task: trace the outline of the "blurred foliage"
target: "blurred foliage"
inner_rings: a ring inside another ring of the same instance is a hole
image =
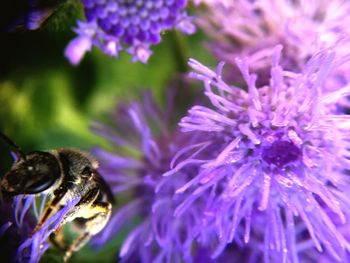
[[[180,85],[180,92],[176,102],[183,112],[193,100],[189,96],[189,85],[182,86],[186,82],[183,77],[187,71],[187,59],[192,57],[210,65],[215,65],[211,57],[203,45],[203,35],[199,32],[193,36],[187,37],[175,32],[165,33],[161,44],[152,48],[154,53],[148,64],[132,63],[129,55],[123,52],[119,59],[108,57],[96,49],[87,54],[79,66],[75,67],[71,66],[63,55],[64,48],[74,36],[72,30],[78,18],[83,14],[78,0],[68,0],[57,6],[53,15],[46,21],[41,29],[34,31],[18,31],[10,33],[2,32],[0,36],[0,131],[6,134],[26,151],[51,149],[61,147],[74,147],[87,150],[96,145],[107,144],[104,140],[92,134],[89,129],[89,125],[92,121],[104,119],[107,112],[112,110],[118,101],[124,101],[142,97],[142,90],[152,89],[158,102],[164,105],[166,88],[173,85]],[[116,238],[98,252],[86,247],[74,256],[71,262],[116,262],[120,238]],[[7,28],[17,16],[21,17],[25,11],[24,0],[5,0],[0,17],[1,28]],[[7,147],[1,142],[1,173],[8,169],[10,161]],[[44,257],[43,262],[60,262],[59,253],[52,248]]]
[[[147,65],[139,63],[131,63],[129,54],[122,53],[119,59],[108,57],[96,49],[86,55],[79,67],[72,67],[64,57],[63,52],[66,45],[75,35],[69,31],[54,31],[44,30],[40,31],[13,33],[1,33],[0,56],[1,61],[0,72],[0,129],[7,134],[26,150],[38,148],[43,149],[72,146],[87,149],[98,141],[88,130],[88,125],[91,120],[98,119],[114,106],[119,99],[129,99],[142,96],[142,89],[152,89],[157,99],[161,104],[167,86],[174,84],[174,78],[187,70],[186,64],[189,53],[193,57],[202,57],[205,52],[198,36],[185,37],[177,33],[171,32],[164,34],[162,43],[154,48],[154,54]]]

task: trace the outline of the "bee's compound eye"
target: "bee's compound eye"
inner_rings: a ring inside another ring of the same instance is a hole
[[[54,178],[43,178],[39,180],[29,181],[28,180],[25,186],[26,192],[29,193],[33,194],[42,192],[44,191],[54,184],[55,180]]]
[[[22,187],[24,193],[30,194],[34,194],[42,192],[46,190],[54,184],[60,176],[60,168],[57,160],[55,156],[49,153],[45,152],[33,152],[27,156],[27,160],[25,165],[27,172],[22,175],[23,183]]]

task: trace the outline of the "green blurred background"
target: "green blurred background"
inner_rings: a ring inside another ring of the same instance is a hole
[[[119,59],[108,57],[98,50],[94,48],[92,52],[86,54],[80,65],[76,67],[71,66],[63,55],[64,49],[67,44],[75,35],[71,29],[75,26],[77,18],[82,17],[82,8],[78,0],[68,0],[58,8],[54,14],[39,30],[33,31],[19,30],[12,33],[1,32],[0,41],[0,130],[11,138],[26,151],[37,150],[44,150],[62,147],[72,147],[88,150],[93,146],[107,144],[104,140],[91,133],[88,125],[93,121],[104,119],[107,112],[112,110],[119,100],[141,99],[143,89],[152,89],[158,102],[164,104],[163,98],[168,86],[181,84],[177,77],[186,74],[188,57],[192,57],[210,65],[214,65],[213,61],[203,45],[203,34],[199,32],[192,36],[184,36],[176,32],[167,32],[163,35],[161,44],[152,48],[154,52],[147,65],[131,62],[130,55],[122,52]],[[117,262],[117,255],[121,237],[117,238],[99,251],[94,251],[88,247],[84,248],[72,258],[72,262]],[[5,26],[15,17],[23,12],[21,2],[9,0],[1,12],[0,21]],[[56,250],[49,250],[41,262],[61,262],[62,256]],[[0,163],[0,171],[2,175],[10,166],[9,156],[2,151]],[[186,96],[178,98],[178,107],[184,110],[191,101]],[[187,84],[179,89],[190,89]]]

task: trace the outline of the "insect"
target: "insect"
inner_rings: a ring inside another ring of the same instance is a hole
[[[16,161],[11,168],[3,177],[1,181],[1,190],[4,196],[11,197],[18,195],[26,195],[30,194],[37,195],[44,193],[50,193],[51,199],[39,219],[33,233],[39,230],[52,215],[56,213],[66,205],[68,200],[75,198],[79,198],[79,202],[66,214],[58,228],[59,230],[64,223],[71,222],[80,228],[80,234],[70,245],[65,248],[64,262],[66,262],[74,252],[78,250],[89,241],[91,237],[101,231],[107,223],[110,217],[114,200],[110,189],[101,175],[97,172],[98,164],[87,154],[79,150],[62,148],[48,151],[34,151],[26,154],[6,136],[0,133],[2,139],[12,148],[12,152],[16,155]],[[55,239],[56,235],[51,235],[50,239],[54,245],[60,244]]]

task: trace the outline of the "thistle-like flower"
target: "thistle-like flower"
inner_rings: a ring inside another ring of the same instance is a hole
[[[67,204],[63,207],[48,219],[41,228],[36,231],[32,236],[28,236],[18,249],[17,255],[19,262],[37,263],[46,251],[50,246],[49,239],[50,234],[57,230],[62,224],[66,219],[66,217],[70,210],[79,202],[80,198],[76,198],[71,200],[67,200]],[[32,202],[25,201],[25,203],[29,203],[34,209],[35,205],[35,198],[31,198]],[[42,204],[44,204],[46,197],[42,199]],[[42,208],[40,210],[42,213]]]
[[[44,192],[41,196],[29,195],[19,195],[15,197],[11,209],[9,204],[1,207],[3,210],[0,223],[0,238],[8,242],[0,242],[0,249],[5,248],[7,252],[6,262],[38,263],[46,250],[50,247],[49,236],[67,221],[67,215],[72,208],[79,202],[80,198],[68,199],[66,205],[59,210],[45,222],[43,226],[33,232],[38,221],[44,210],[45,205],[47,205],[47,201],[50,194]],[[10,210],[11,214],[7,214]]]
[[[199,24],[212,38],[211,48],[219,60],[223,60],[235,67],[235,57],[240,56],[247,56],[251,71],[257,72],[261,75],[264,73],[268,79],[268,70],[271,66],[269,58],[273,51],[274,46],[280,44],[284,46],[282,59],[280,63],[283,68],[289,70],[302,70],[310,57],[318,50],[335,46],[339,54],[346,54],[349,43],[350,6],[350,2],[341,0],[320,0],[303,1],[281,0],[259,0],[255,1],[243,0],[226,1],[216,0],[202,0],[208,7],[207,13],[202,14],[198,20]],[[232,74],[228,74],[233,81],[237,81]],[[233,69],[228,67],[230,73]],[[344,72],[340,75],[344,77]]]
[[[240,228],[244,228],[243,241],[248,244],[252,236],[259,238],[263,247],[265,260],[277,255],[282,262],[298,262],[297,230],[296,225],[302,225],[306,230],[302,238],[309,238],[318,251],[326,250],[333,258],[341,261],[350,245],[338,226],[344,224],[350,207],[348,170],[349,164],[349,139],[350,117],[346,115],[335,115],[332,106],[336,101],[350,92],[350,84],[346,83],[332,92],[326,92],[327,76],[338,66],[345,62],[342,58],[338,58],[332,50],[323,50],[312,57],[301,72],[297,73],[283,69],[279,64],[282,47],[277,45],[273,52],[269,85],[256,87],[257,75],[249,73],[249,68],[246,60],[236,59],[237,66],[246,82],[245,90],[229,85],[223,81],[221,75],[223,63],[219,64],[217,71],[213,71],[192,59],[189,63],[194,71],[190,76],[203,82],[205,86],[205,94],[211,102],[211,107],[197,105],[190,109],[188,115],[181,120],[180,125],[183,131],[190,134],[197,133],[201,143],[206,145],[189,158],[181,158],[181,154],[173,163],[173,169],[164,175],[172,177],[192,164],[200,165],[199,173],[175,192],[179,194],[188,193],[189,197],[177,208],[175,215],[180,216],[191,208],[192,202],[204,196],[211,196],[202,215],[204,221],[214,225],[220,242],[224,245],[233,242]],[[218,248],[212,255],[219,256],[222,251]],[[189,151],[183,151],[182,155],[188,155]]]
[[[184,10],[187,4],[187,0],[139,0],[135,1],[125,0],[82,0],[85,12],[86,22],[78,22],[78,26],[75,30],[78,36],[70,42],[66,49],[65,54],[72,64],[78,64],[87,50],[89,52],[93,44],[109,56],[117,57],[121,50],[126,49],[132,56],[132,61],[139,61],[146,63],[151,53],[150,46],[157,44],[161,41],[161,34],[163,31],[175,28],[187,34],[192,34],[195,30],[194,26]]]
[[[47,196],[45,194],[41,200],[36,199],[34,195],[23,196],[25,195],[20,195],[15,197],[12,204],[5,203],[1,206],[2,210],[1,217],[0,237],[3,241],[1,247],[7,250],[7,258],[6,262],[32,262],[30,263],[38,262],[40,258],[48,246],[43,250],[39,249],[38,242],[41,244],[47,243],[47,239],[39,239],[37,234],[34,234],[37,236],[36,240],[37,246],[30,249],[29,247],[32,243],[33,239],[30,236],[43,209]],[[21,253],[26,246],[26,253]],[[37,203],[41,203],[38,208]]]
[[[0,250],[2,253],[2,261],[12,263],[18,262],[17,253],[18,248],[25,240],[29,235],[35,225],[35,223],[32,217],[24,214],[19,217],[16,217],[10,204],[2,203],[0,206]],[[18,218],[18,220],[15,219]]]
[[[116,196],[123,200],[128,195],[130,200],[117,210],[100,236],[94,240],[101,245],[124,229],[131,229],[123,243],[120,252],[121,262],[191,262],[196,257],[193,253],[199,245],[211,246],[214,239],[209,239],[209,232],[213,229],[201,228],[204,224],[200,215],[205,203],[202,199],[197,199],[188,210],[179,217],[174,217],[175,208],[189,195],[175,195],[175,190],[192,178],[197,172],[195,165],[190,165],[173,177],[162,177],[163,173],[169,170],[171,160],[183,151],[189,150],[186,146],[200,148],[205,145],[195,144],[196,138],[182,133],[177,129],[171,129],[169,121],[174,113],[169,110],[161,111],[148,92],[143,103],[134,103],[119,106],[117,112],[112,115],[113,121],[113,126],[109,126],[98,124],[94,126],[94,131],[111,141],[112,152],[99,148],[95,149],[94,154],[100,159],[100,169]],[[170,106],[173,100],[169,98],[167,106]],[[186,157],[191,159],[191,155]]]

